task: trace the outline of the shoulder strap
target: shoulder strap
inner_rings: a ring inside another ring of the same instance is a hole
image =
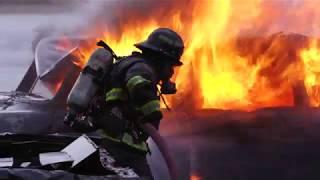
[[[143,62],[144,62],[144,59],[140,57],[134,56],[127,56],[129,57],[125,57],[119,60],[114,64],[113,63],[113,68],[110,75],[111,77],[111,82],[113,85],[114,86],[121,86],[122,82],[123,78],[124,80],[125,73],[129,68],[138,63]]]

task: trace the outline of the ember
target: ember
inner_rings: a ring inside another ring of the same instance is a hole
[[[190,178],[190,180],[201,180],[202,178],[198,176],[195,175],[191,175]]]
[[[320,14],[316,8],[316,1],[301,1],[297,2],[256,0],[250,0],[245,3],[237,3],[231,0],[200,1],[192,0],[170,2],[172,1],[163,2],[166,8],[155,8],[158,2],[151,3],[146,1],[144,5],[153,8],[148,16],[143,15],[143,8],[138,8],[129,2],[125,5],[119,2],[118,10],[114,14],[117,24],[112,24],[115,30],[103,32],[101,37],[95,40],[103,39],[120,55],[128,55],[133,49],[133,44],[144,40],[151,31],[159,26],[172,28],[184,36],[186,44],[185,52],[183,56],[184,66],[178,70],[176,80],[179,90],[177,97],[168,97],[171,106],[177,107],[188,106],[184,108],[206,109],[210,108],[251,110],[263,107],[278,106],[293,106],[298,104],[319,106],[320,102],[319,86],[320,82],[319,76],[320,68],[320,48],[316,45],[318,40],[313,38],[302,35],[316,33],[316,21],[310,21],[320,18]],[[91,47],[82,48],[82,61],[85,62],[94,48],[96,48],[94,41]],[[293,31],[301,34],[277,33],[283,29],[289,31]],[[186,96],[194,98],[188,98],[191,103],[182,103]],[[101,26],[97,25],[92,31],[96,31]]]

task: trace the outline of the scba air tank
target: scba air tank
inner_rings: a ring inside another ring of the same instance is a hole
[[[82,113],[82,112],[86,111],[91,101],[98,91],[102,86],[101,81],[106,74],[108,74],[111,69],[113,62],[113,57],[111,53],[105,49],[99,48],[94,51],[83,70],[80,74],[73,87],[69,95],[67,100],[67,104],[71,111],[78,113]]]

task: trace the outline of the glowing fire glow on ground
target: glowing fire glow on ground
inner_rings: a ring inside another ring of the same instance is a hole
[[[171,106],[179,106],[184,97],[192,100],[197,108],[241,109],[248,110],[270,106],[292,106],[294,102],[292,88],[299,82],[304,82],[306,90],[310,98],[309,100],[312,106],[318,106],[320,102],[320,78],[320,49],[316,42],[307,39],[305,45],[291,43],[292,41],[281,33],[270,36],[278,31],[279,23],[273,23],[276,19],[283,16],[287,17],[294,16],[290,20],[285,22],[288,29],[294,27],[300,32],[315,33],[317,28],[316,19],[320,19],[320,13],[316,8],[316,1],[302,1],[297,6],[295,12],[283,12],[287,10],[262,0],[249,0],[245,3],[241,3],[234,0],[226,0],[204,1],[190,0],[184,3],[177,1],[177,5],[167,10],[164,17],[160,14],[161,8],[145,18],[138,18],[128,12],[123,16],[124,21],[118,29],[118,33],[104,32],[102,37],[96,40],[104,39],[119,55],[129,55],[133,49],[133,44],[144,40],[150,32],[160,26],[173,28],[182,35],[186,44],[185,52],[182,58],[185,65],[178,70],[175,78],[180,92],[176,97],[168,97]],[[83,65],[95,47],[94,42],[91,47],[83,48],[82,53]],[[248,43],[239,43],[238,39],[247,39]],[[305,19],[311,19],[316,20],[311,23]]]
[[[200,180],[203,179],[199,176],[195,175],[191,175],[190,180]]]

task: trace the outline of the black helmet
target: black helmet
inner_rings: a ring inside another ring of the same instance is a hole
[[[134,45],[141,50],[151,50],[160,53],[170,58],[168,59],[173,62],[174,65],[178,66],[182,65],[182,61],[181,63],[180,58],[181,57],[184,49],[184,43],[182,39],[177,33],[172,30],[168,28],[158,28],[151,33],[146,41],[136,44]]]

